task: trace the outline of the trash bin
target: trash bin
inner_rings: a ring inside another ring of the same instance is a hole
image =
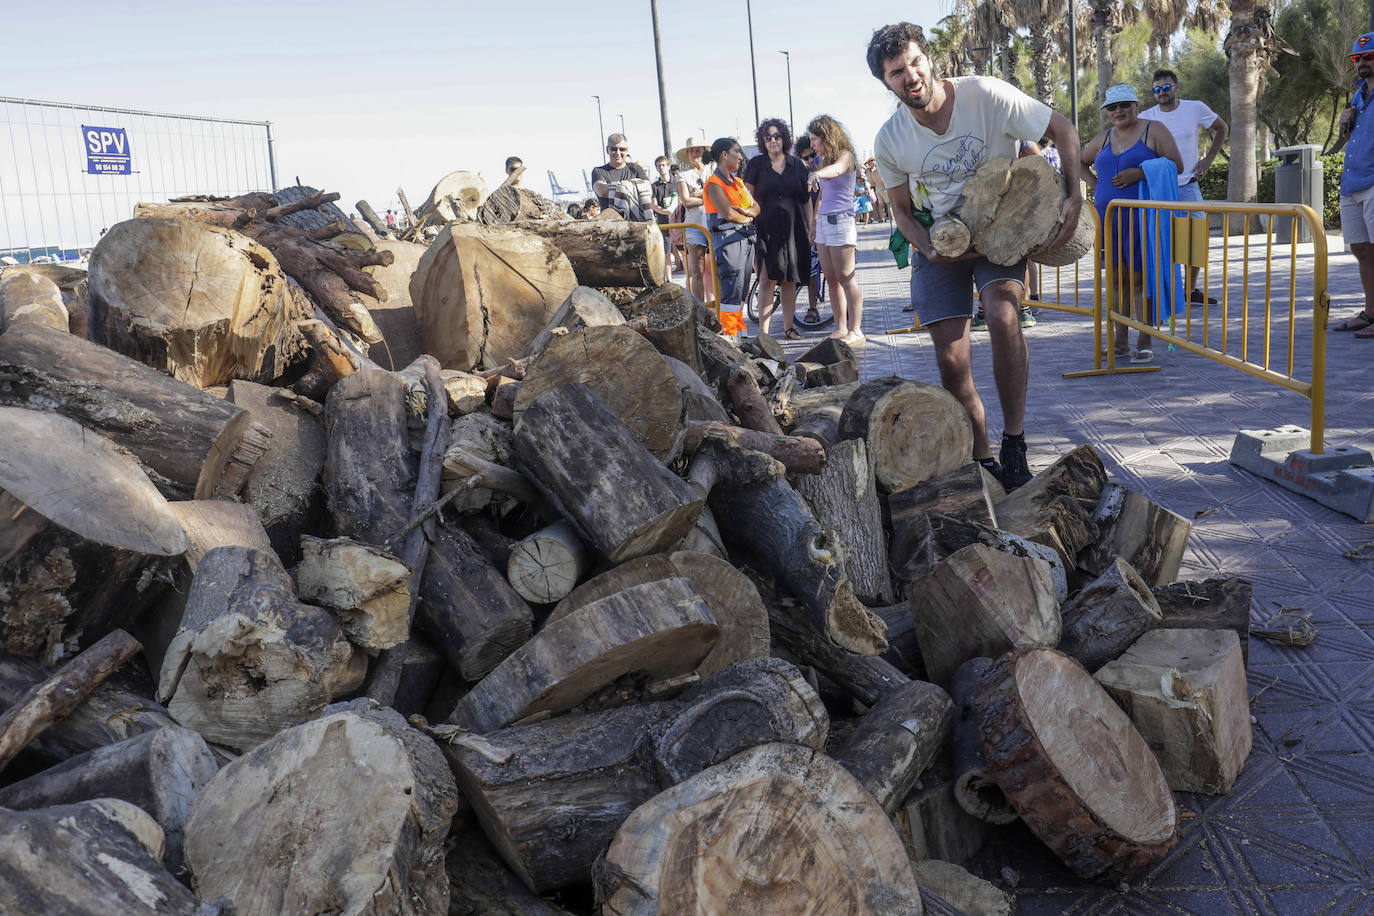
[[[1321,149],[1319,145],[1303,144],[1275,150],[1275,156],[1279,161],[1275,171],[1275,203],[1301,203],[1313,208],[1321,220],[1323,211],[1323,166],[1319,158]],[[1307,223],[1293,218],[1281,217],[1275,219],[1275,237],[1277,241],[1286,243],[1292,241],[1293,225],[1297,224],[1298,242],[1312,242],[1312,233]]]

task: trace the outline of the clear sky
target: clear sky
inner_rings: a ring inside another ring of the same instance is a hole
[[[363,197],[380,210],[395,206],[398,185],[417,206],[440,177],[459,168],[479,171],[492,186],[500,182],[506,155],[521,155],[528,167],[525,185],[548,194],[547,169],[569,187],[583,188],[582,171],[605,160],[593,95],[600,95],[605,132],[619,130],[622,118],[636,159],[649,168],[662,145],[649,0],[613,4],[540,0],[361,3],[349,0],[325,4],[254,0],[208,4],[144,0],[115,3],[68,0],[52,11],[39,4],[12,4],[5,14],[6,48],[0,67],[5,96],[176,113],[272,121],[280,183],[302,182],[342,193],[345,211]],[[814,0],[752,0],[760,117],[789,117],[785,49],[791,53],[792,104],[799,130],[815,113],[830,113],[847,125],[860,152],[870,150],[876,130],[894,107],[892,97],[868,72],[862,55],[874,28],[904,18],[930,28],[948,11],[948,0],[849,4]],[[670,128],[674,147],[691,135],[737,136],[747,145],[755,127],[745,0],[709,0],[696,4],[658,0]]]

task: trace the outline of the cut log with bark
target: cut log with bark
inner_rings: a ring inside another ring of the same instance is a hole
[[[777,459],[789,474],[813,475],[822,473],[827,465],[826,449],[815,439],[773,434],[720,422],[706,421],[688,421],[682,452],[689,456],[694,455],[708,437],[720,437],[743,448],[763,453]]]
[[[652,296],[642,297],[632,302],[628,310],[631,316],[643,315],[648,324],[640,332],[666,357],[672,357],[691,367],[695,373],[700,370],[701,363],[697,335],[699,302],[683,288],[673,283],[666,283],[652,291]]]
[[[1161,610],[1164,627],[1178,629],[1229,629],[1236,633],[1240,642],[1242,659],[1248,669],[1248,650],[1253,588],[1249,581],[1237,577],[1225,578],[1216,577],[1203,580],[1185,580],[1154,589],[1153,594]]]
[[[104,798],[116,798],[134,805],[153,817],[165,835],[166,851],[162,861],[175,874],[182,868],[184,827],[191,801],[219,769],[218,761],[199,733],[177,726],[168,726],[90,751],[0,789],[0,808],[28,810]]]
[[[866,383],[857,390],[844,407],[839,426],[839,439],[861,438],[865,440],[874,463],[878,484],[888,492],[904,490],[930,478],[948,473],[972,460],[972,426],[962,405],[940,386],[891,377]]]
[[[580,535],[612,563],[663,550],[681,538],[694,524],[704,503],[689,484],[671,473],[630,428],[586,386],[576,382],[548,389],[525,407],[514,436],[517,464],[565,518],[572,522]],[[671,394],[679,395],[674,381]]]
[[[360,686],[366,669],[366,657],[353,649],[328,611],[296,601],[291,580],[274,555],[249,547],[218,547],[209,552],[197,567],[182,623],[165,657],[158,684],[158,696],[178,722],[194,729],[213,742],[245,751],[272,737],[278,730],[313,718],[335,697]]]
[[[921,583],[940,563],[959,550],[974,544],[981,544],[1018,557],[1032,557],[1049,563],[1055,598],[1062,603],[1068,596],[1068,582],[1062,559],[1053,549],[999,529],[990,528],[964,519],[923,511],[910,514],[894,524],[889,551],[893,576],[906,585],[906,592],[923,587]]]
[[[0,334],[14,323],[36,323],[64,333],[68,333],[70,318],[61,290],[55,282],[38,272],[19,267],[7,269],[0,275]]]
[[[513,433],[509,425],[499,421],[488,412],[478,411],[454,420],[451,426],[449,444],[444,456],[441,489],[446,496],[453,489],[463,489],[449,504],[458,513],[471,514],[490,507],[497,516],[506,515],[520,503],[532,504],[537,496],[531,484],[511,468],[513,461]],[[476,487],[467,485],[475,475],[483,478]],[[519,495],[511,493],[511,489],[519,489]]]
[[[949,769],[949,754],[944,754],[932,769],[922,776],[893,819],[906,850],[913,862],[930,859],[963,862],[982,848],[992,832],[989,824],[968,814],[956,801]]]
[[[1007,494],[998,482],[975,460],[949,472],[888,495],[886,501],[890,525],[894,527],[915,512],[931,512],[946,516],[965,519],[991,528],[998,527],[993,505]]]
[[[676,378],[660,354],[640,335],[622,326],[599,326],[573,332],[551,343],[528,368],[515,400],[513,419],[516,425],[534,400],[550,389],[574,383],[583,384],[620,419],[655,457],[668,464],[681,452],[684,433],[684,407]]]
[[[1066,454],[1027,483],[994,505],[999,527],[1030,540],[1050,546],[1059,553],[1067,569],[1072,569],[1080,550],[1097,540],[1098,527],[1093,517],[1106,483],[1106,470],[1092,446],[1083,445]]]
[[[665,282],[664,237],[655,222],[574,220],[521,220],[508,225],[544,237],[566,255],[581,285],[591,287],[657,287]]]
[[[426,246],[412,242],[384,239],[374,243],[376,250],[391,253],[392,263],[367,266],[365,270],[386,294],[384,299],[370,298],[366,306],[382,338],[368,346],[367,354],[371,360],[386,368],[394,370],[410,364],[421,354],[420,336],[413,303],[410,296],[410,280],[426,250]]]
[[[397,558],[376,547],[341,538],[326,540],[305,535],[301,543],[302,559],[294,574],[300,599],[329,608],[351,642],[364,649],[388,649],[405,642],[409,635],[409,619],[411,568]]]
[[[1101,669],[1095,677],[1121,705],[1159,761],[1169,787],[1176,791],[1218,794],[1228,793],[1239,775],[1251,749],[1252,733],[1245,672],[1238,639],[1232,630],[1162,629],[1144,634],[1127,652]]]
[[[90,337],[97,342],[201,389],[225,384],[234,377],[267,383],[281,375],[301,349],[294,322],[308,318],[287,291],[287,280],[271,251],[239,232],[186,220],[149,218],[122,221],[109,229],[92,251],[89,273],[91,318]]]
[[[725,385],[731,408],[743,427],[775,435],[782,435],[782,430],[763,395],[755,378],[743,369],[735,369],[728,375]]]
[[[909,603],[904,600],[899,603],[885,606],[871,606],[870,608],[886,625],[886,638],[890,648],[880,656],[908,677],[917,680],[926,680],[924,666],[916,640],[914,623]]]
[[[526,357],[535,357],[542,353],[560,334],[576,332],[588,327],[617,326],[625,324],[625,318],[619,309],[597,290],[588,286],[577,286],[568,296],[541,331],[532,339],[525,352]]]
[[[683,396],[685,408],[685,417],[689,424],[694,421],[730,423],[731,419],[721,404],[717,393],[702,378],[698,372],[685,363],[673,357],[665,356],[665,361],[673,372]]]
[[[779,659],[766,658],[736,664],[707,678],[678,698],[502,729],[485,736],[497,754],[485,753],[462,741],[441,744],[462,790],[496,849],[526,886],[537,894],[589,880],[593,864],[630,812],[660,791],[751,747],[777,741],[821,749],[830,720],[817,695],[797,668]]]
[[[1078,554],[1078,567],[1091,575],[1100,575],[1117,556],[1126,561],[1151,588],[1163,586],[1176,580],[1192,523],[1186,519],[1155,503],[1142,494],[1109,482],[1104,489],[1092,519],[1098,528],[1098,538]]]
[[[0,897],[7,911],[18,914],[60,914],[72,916],[206,916],[206,907],[161,864],[163,833],[150,816],[128,802],[107,798],[28,811],[0,810]]]
[[[1056,646],[1060,636],[1059,603],[1055,595],[1048,562],[1039,559],[1014,556],[979,543],[959,550],[937,565],[920,587],[908,591],[919,644],[929,680],[945,687],[951,686],[957,667],[970,658],[998,655],[1018,646]]]
[[[0,406],[0,508],[0,596],[0,651],[50,663],[63,657],[77,644],[89,644],[154,604],[187,546],[186,536],[167,503],[129,455],[73,421],[55,414]]]
[[[334,202],[340,195],[325,195],[318,189],[308,185],[298,184],[273,190],[272,196],[285,211],[278,219],[281,223],[298,228],[310,234],[312,238],[330,241],[348,248],[358,250],[372,248],[372,239],[362,228],[346,215],[345,211]],[[293,205],[305,204],[304,209],[295,209]],[[330,197],[329,201],[322,201],[322,197]]]
[[[842,548],[845,571],[856,594],[866,604],[891,604],[895,599],[887,559],[887,541],[883,526],[873,467],[863,440],[856,439],[838,442],[829,449],[824,469],[818,474],[798,476],[794,486],[806,501],[819,525],[835,534]]]
[[[863,717],[843,745],[833,753],[834,759],[859,780],[890,816],[895,814],[922,773],[926,771],[951,737],[954,721],[953,705],[948,694],[937,686],[921,681],[912,681],[882,697]]]
[[[959,257],[968,251],[972,243],[972,237],[968,226],[956,216],[949,215],[936,220],[929,228],[930,241],[934,252],[942,257]]]
[[[719,392],[723,393],[725,383],[731,372],[738,368],[743,368],[758,380],[763,378],[763,370],[739,346],[736,342],[699,323],[696,329],[698,344],[698,353],[701,360],[701,371],[703,378]]]
[[[485,733],[540,713],[558,714],[572,709],[628,674],[650,683],[693,672],[715,645],[719,631],[704,601],[685,579],[675,578],[635,586],[613,594],[549,624],[497,666],[460,701],[451,720],[455,725]]]
[[[1048,161],[1039,155],[1015,158],[995,157],[983,162],[963,186],[963,202],[959,215],[971,235],[973,248],[996,264],[1007,266],[1015,265],[1053,236],[1058,229],[1058,220],[1065,197],[1064,180]]]
[[[992,773],[1026,824],[1072,870],[1083,878],[1126,880],[1143,872],[1169,852],[1178,839],[1178,812],[1171,792],[1154,754],[1128,718],[1084,668],[1055,649],[1035,647],[1011,652],[997,660],[986,676],[977,702],[980,734]]]
[[[507,568],[507,577],[515,591],[528,601],[538,604],[548,604],[558,601],[570,593],[590,567],[592,559],[591,551],[567,522],[559,522],[544,528],[520,541],[511,552]]]
[[[194,800],[186,826],[186,855],[197,894],[210,901],[224,897],[240,916],[272,916],[288,912],[357,914],[372,913],[447,913],[449,900],[443,845],[457,806],[456,784],[433,740],[409,727],[398,714],[358,701],[331,708],[323,718],[281,732],[267,743],[226,765]]]
[[[805,617],[803,610],[789,599],[773,595],[764,595],[765,604],[768,608],[770,632],[774,654],[794,660],[797,664],[811,667],[834,686],[839,701],[849,706],[858,703],[864,708],[871,707],[889,693],[900,689],[912,679],[879,655],[858,655],[841,648],[814,627]]]
[[[839,432],[839,422],[846,404],[860,385],[856,381],[847,384],[810,388],[794,394],[781,421],[785,431],[794,436],[815,438],[827,447],[841,440]]]
[[[725,537],[770,573],[800,602],[812,627],[842,649],[861,655],[876,655],[886,650],[882,622],[859,601],[844,570],[841,552],[829,533],[820,527],[800,494],[785,481],[782,464],[767,456],[713,438],[693,458],[692,477],[718,482],[709,487],[711,507]]]
[[[663,792],[641,805],[627,818],[593,874],[597,897],[605,911],[636,915],[663,912],[725,912],[745,901],[757,912],[830,913],[922,913],[919,891],[899,837],[875,800],[839,765],[811,748],[775,743],[750,749]]]
[[[1058,648],[1075,659],[1089,671],[1094,672],[1123,653],[1145,633],[1164,624],[1158,604],[1146,583],[1130,565],[1118,557],[1101,574],[1061,607],[1061,636]]]
[[[135,455],[155,484],[170,499],[235,497],[267,450],[271,432],[254,421],[250,412],[96,344],[48,328],[19,325],[0,335],[0,374],[7,376],[0,405],[53,411],[103,435]]]
[[[450,913],[458,916],[572,916],[576,914],[530,891],[500,858],[477,824],[456,825],[449,841],[446,863],[450,889]]]
[[[953,777],[951,789],[955,800],[966,813],[986,823],[1000,825],[1010,824],[1018,819],[1018,814],[992,775],[981,743],[978,714],[974,701],[982,687],[984,678],[993,665],[993,659],[981,657],[967,660],[957,668],[951,691],[955,708],[952,751]]]
[[[423,351],[439,358],[442,367],[469,371],[476,367],[493,367],[522,354],[578,284],[568,259],[547,240],[520,230],[456,222],[442,229],[420,261],[412,277],[410,289]]]

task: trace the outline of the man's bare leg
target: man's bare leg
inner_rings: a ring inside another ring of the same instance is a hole
[[[992,349],[993,369],[1004,421],[1004,432],[1013,435],[1023,434],[1028,375],[1028,347],[1020,325],[1019,310],[1021,286],[1013,281],[999,281],[985,286],[981,293]]]
[[[963,406],[971,421],[973,433],[973,458],[980,461],[993,457],[987,435],[984,405],[973,379],[971,369],[970,318],[947,318],[929,325],[929,331],[936,350],[936,358],[942,384]]]

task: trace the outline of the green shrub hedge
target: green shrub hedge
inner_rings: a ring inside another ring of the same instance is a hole
[[[1328,228],[1340,228],[1339,201],[1339,185],[1343,167],[1344,153],[1340,153],[1319,157],[1323,167],[1323,199],[1322,214],[1324,225]],[[1199,180],[1200,189],[1204,200],[1226,200],[1229,163],[1218,159]],[[1256,199],[1263,202],[1273,202],[1275,194],[1275,171],[1278,161],[1272,159],[1261,165]]]

